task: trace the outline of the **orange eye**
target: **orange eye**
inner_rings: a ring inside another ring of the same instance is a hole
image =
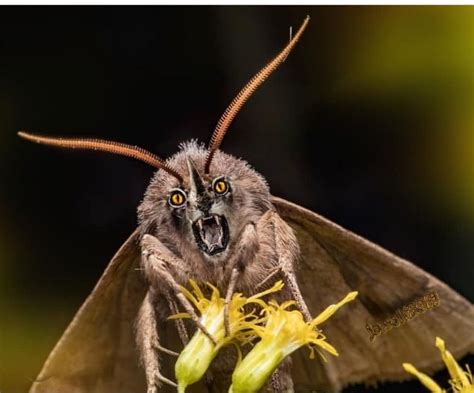
[[[214,180],[213,185],[214,192],[217,194],[222,195],[228,192],[229,188],[229,184],[224,179],[220,178]]]
[[[186,197],[185,192],[179,189],[174,189],[171,193],[168,201],[171,206],[176,207],[181,207],[185,204],[186,200]]]

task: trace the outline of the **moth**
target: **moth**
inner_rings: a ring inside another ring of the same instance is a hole
[[[193,278],[198,283],[209,282],[217,286],[228,300],[236,290],[250,296],[281,278],[285,284],[284,297],[293,299],[307,320],[354,289],[360,294],[350,307],[339,312],[325,327],[324,332],[341,354],[336,358],[309,360],[303,351],[299,351],[273,374],[265,390],[277,392],[338,392],[350,384],[406,379],[402,364],[409,361],[427,373],[443,367],[434,346],[435,336],[441,336],[457,358],[474,351],[474,306],[445,284],[423,270],[323,217],[298,205],[272,195],[265,179],[246,162],[220,150],[221,143],[235,116],[253,93],[287,57],[302,35],[309,21],[308,17],[282,51],[259,71],[236,96],[220,118],[208,146],[192,142],[181,144],[178,152],[166,161],[139,147],[104,140],[56,138],[20,132],[21,137],[37,143],[67,148],[100,150],[140,160],[158,169],[150,183],[138,211],[139,225],[114,256],[100,279],[49,356],[31,389],[30,393],[124,393],[173,391],[172,370],[173,356],[187,341],[193,329],[204,329],[193,309],[183,296],[179,288]],[[369,324],[388,319],[402,308],[430,293],[436,293],[440,305],[373,339],[367,331]],[[189,391],[226,392],[235,360],[225,351],[214,362],[205,380]],[[191,312],[193,320],[188,323],[166,320],[170,315],[183,310]]]

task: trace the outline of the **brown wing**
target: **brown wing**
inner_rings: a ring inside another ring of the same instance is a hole
[[[126,393],[146,391],[144,375],[139,366],[133,334],[133,323],[140,304],[143,299],[146,287],[138,270],[140,253],[137,241],[137,231],[127,240],[112,259],[93,291],[82,306],[48,358],[36,381],[31,388],[30,393]]]
[[[358,298],[341,310],[322,327],[330,342],[339,350],[340,356],[328,358],[328,362],[310,362],[305,351],[299,351],[295,357],[294,377],[298,391],[305,392],[317,388],[327,391],[338,391],[350,383],[373,383],[379,381],[408,379],[401,366],[403,362],[409,362],[427,372],[432,372],[442,367],[439,354],[434,344],[436,335],[442,337],[456,359],[474,351],[474,306],[445,284],[413,264],[394,255],[361,237],[304,208],[279,198],[273,198],[273,203],[281,217],[295,230],[301,247],[302,257],[298,277],[303,295],[311,311],[316,315],[328,305],[334,303],[353,290],[359,291]],[[381,322],[394,315],[404,306],[433,291],[439,295],[440,305],[377,337],[371,343],[366,323]]]

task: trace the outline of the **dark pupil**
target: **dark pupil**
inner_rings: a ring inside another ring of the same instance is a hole
[[[216,187],[218,192],[220,193],[224,192],[226,188],[226,184],[222,181],[221,181],[217,183],[217,187]]]
[[[181,204],[183,199],[181,195],[182,194],[177,193],[175,194],[174,194],[172,199],[173,203],[177,205]]]

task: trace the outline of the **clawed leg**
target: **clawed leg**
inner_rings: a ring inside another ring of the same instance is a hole
[[[159,361],[159,357],[157,352],[161,352],[177,356],[177,353],[161,346],[159,340],[157,326],[157,317],[153,303],[152,294],[148,292],[140,308],[136,323],[137,339],[137,344],[139,348],[141,357],[141,361],[145,371],[148,389],[148,393],[155,393],[162,382],[174,387],[177,387],[176,383],[165,377],[161,374]]]
[[[299,254],[299,246],[293,231],[283,219],[275,212],[272,216],[273,226],[274,224],[276,250],[279,258],[279,264],[283,277],[284,282],[289,290],[298,308],[303,315],[306,321],[311,321],[312,317],[299,288],[294,270],[294,266]]]
[[[178,334],[183,345],[184,346],[188,345],[189,339],[188,333],[187,331],[183,320],[181,319],[175,319],[176,329],[177,327]],[[174,315],[179,313],[179,310],[177,305],[175,301],[168,292],[165,296],[169,306],[171,313]]]
[[[287,357],[283,362],[273,373],[271,377],[270,384],[273,393],[294,393],[293,380],[291,374],[291,359]]]
[[[236,252],[229,264],[232,268],[231,276],[229,282],[225,298],[224,313],[224,324],[226,337],[230,334],[229,309],[229,305],[235,290],[236,285],[240,276],[245,269],[245,265],[253,261],[259,249],[258,235],[254,223],[249,223],[243,230],[236,248]]]
[[[189,301],[184,295],[169,270],[169,266],[179,263],[177,257],[172,255],[170,251],[156,238],[150,235],[144,235],[142,242],[142,261],[144,269],[147,273],[147,277],[151,277],[156,280],[157,284],[166,285],[173,291],[176,297],[199,329],[216,345],[216,341],[201,322],[193,307]]]
[[[294,266],[299,254],[299,246],[296,238],[292,230],[280,217],[275,211],[269,211],[262,216],[256,226],[265,229],[269,227],[273,227],[273,234],[275,241],[276,252],[278,257],[278,264],[262,282],[258,284],[255,290],[262,288],[272,279],[281,274],[287,288],[306,321],[311,321],[312,317],[302,295],[298,285],[294,271]],[[259,249],[259,236],[257,233],[255,224],[251,223],[245,227],[243,231],[236,249],[238,252],[231,262],[232,270],[231,276],[226,294],[225,302],[224,317],[226,334],[229,334],[229,325],[228,308],[238,280],[246,265],[252,262],[256,255]]]
[[[311,321],[313,319],[299,288],[296,278],[295,274],[293,270],[289,270],[282,269],[283,277],[285,283],[289,289],[298,309],[302,313],[304,317],[307,322]]]

